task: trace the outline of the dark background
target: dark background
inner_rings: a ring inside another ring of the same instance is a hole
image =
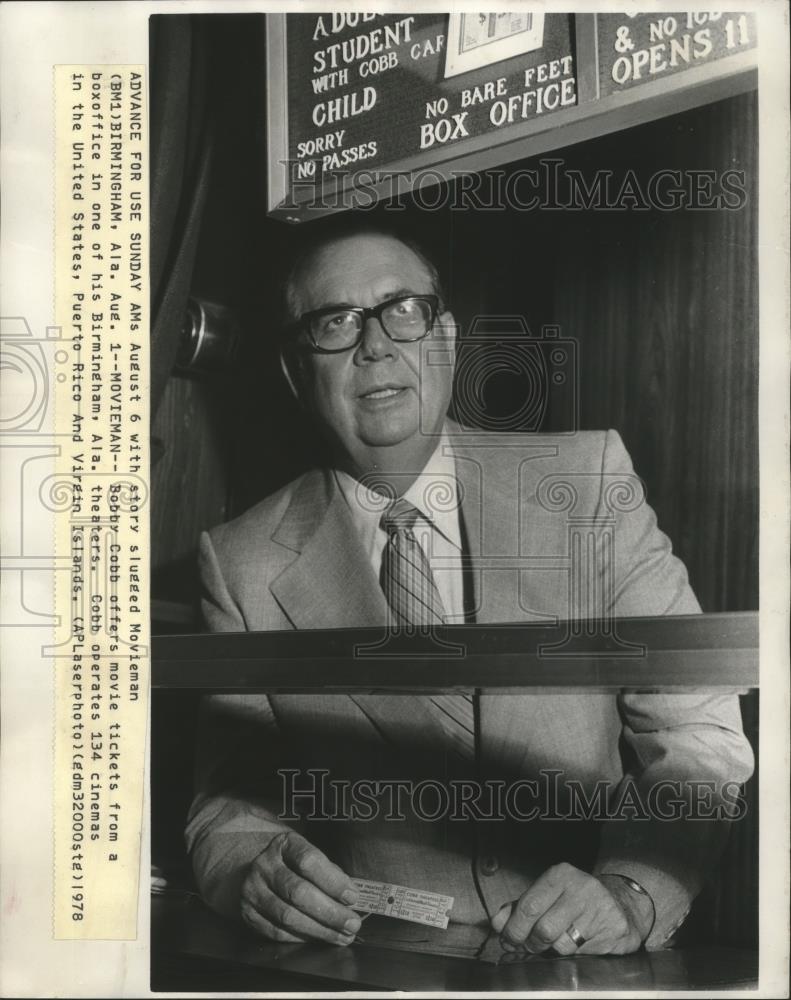
[[[451,307],[464,335],[478,315],[523,315],[534,337],[549,323],[579,343],[580,429],[616,428],[622,436],[663,530],[671,537],[705,611],[747,610],[758,607],[757,294],[757,95],[747,94],[563,149],[552,155],[592,180],[595,170],[611,170],[617,179],[631,169],[643,185],[656,169],[744,170],[747,202],[737,211],[426,211],[414,206],[393,214],[381,205],[369,217],[396,217],[425,244],[440,266]],[[242,15],[199,19],[214,111],[214,151],[191,283],[193,293],[233,309],[243,334],[236,362],[224,372],[167,379],[152,427],[157,460],[152,471],[153,626],[161,632],[197,629],[194,554],[200,531],[236,515],[318,459],[315,440],[280,375],[277,354],[278,281],[283,261],[300,235],[297,228],[266,217],[263,18]],[[156,695],[153,704],[152,818],[155,856],[181,867],[180,828],[188,801],[194,702],[182,695]],[[687,931],[747,944],[756,934],[756,778],[748,786],[749,823],[738,824],[720,878],[701,900]],[[490,387],[500,406],[510,397],[518,404],[520,384],[503,382]],[[756,746],[757,702],[744,700],[745,726]],[[543,430],[563,429],[564,414],[550,408]],[[163,95],[152,78],[152,117]],[[332,220],[308,222],[312,233]],[[537,165],[526,160],[505,170]]]

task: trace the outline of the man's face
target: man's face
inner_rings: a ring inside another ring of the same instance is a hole
[[[366,469],[383,461],[380,449],[395,446],[400,461],[414,453],[416,461],[425,461],[428,436],[440,431],[451,399],[453,364],[427,364],[428,350],[452,351],[455,325],[450,312],[441,314],[425,340],[416,342],[394,342],[387,335],[376,318],[368,317],[361,342],[356,348],[337,354],[310,353],[305,357],[297,391],[301,399],[357,467]],[[408,247],[388,236],[368,235],[345,238],[324,247],[295,285],[300,313],[333,306],[360,306],[369,308],[393,297],[409,294],[432,294],[431,280],[423,264]]]

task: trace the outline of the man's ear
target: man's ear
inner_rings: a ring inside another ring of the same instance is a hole
[[[443,333],[444,337],[451,341],[450,349],[455,349],[458,339],[458,327],[452,313],[448,309],[438,316],[437,322],[443,329]]]
[[[292,393],[299,403],[301,403],[300,391],[303,375],[299,359],[296,352],[287,352],[281,348],[280,357],[281,369]]]

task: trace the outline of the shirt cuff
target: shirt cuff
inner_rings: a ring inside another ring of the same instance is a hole
[[[645,889],[654,904],[655,918],[652,928],[643,945],[648,951],[659,950],[668,946],[671,939],[688,915],[691,907],[692,897],[688,888],[672,876],[649,865],[632,859],[611,859],[596,867],[593,874],[597,876],[604,875],[621,875],[632,879]]]

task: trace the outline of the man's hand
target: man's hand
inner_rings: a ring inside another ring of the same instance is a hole
[[[322,853],[296,832],[277,834],[251,864],[241,888],[241,914],[246,923],[256,931],[271,940],[286,942],[316,940],[343,945],[350,944],[360,927],[360,917],[347,905],[356,902],[357,893],[348,876]]]
[[[598,879],[564,862],[549,869],[515,902],[502,907],[492,919],[492,927],[500,933],[502,945],[508,950],[524,949],[532,953],[541,953],[551,948],[560,955],[583,954],[626,954],[636,951],[650,932],[653,916],[653,906],[650,899],[631,892],[619,877],[603,875]],[[567,932],[572,925],[586,941],[578,947]]]

